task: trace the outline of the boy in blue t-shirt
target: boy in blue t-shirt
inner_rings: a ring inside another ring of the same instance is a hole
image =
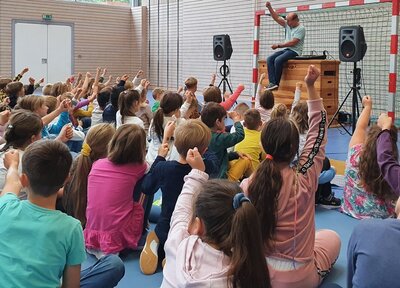
[[[0,196],[0,246],[0,278],[5,287],[60,287],[62,277],[62,287],[75,287],[100,284],[100,280],[107,284],[100,287],[114,287],[122,277],[124,272],[123,265],[120,259],[109,257],[102,259],[88,270],[81,271],[81,263],[86,259],[82,228],[79,221],[55,209],[58,190],[62,187],[69,174],[72,158],[67,147],[59,141],[43,140],[32,143],[26,150],[22,158],[22,176],[18,174],[19,152],[13,149],[5,154],[4,163],[8,171],[6,179],[6,183]],[[23,186],[28,192],[28,200],[20,201],[18,195]],[[111,265],[110,269],[105,269],[104,263]]]

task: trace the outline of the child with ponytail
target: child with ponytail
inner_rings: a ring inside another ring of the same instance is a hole
[[[299,147],[299,133],[295,123],[287,118],[278,118],[268,121],[265,125],[261,134],[261,143],[266,157],[252,176],[246,181],[242,182],[242,186],[257,210],[261,226],[262,236],[264,240],[265,254],[273,287],[318,287],[324,278],[330,271],[339,254],[341,242],[339,236],[334,231],[328,230],[315,231],[315,191],[317,191],[318,179],[325,156],[325,150],[327,129],[326,112],[323,107],[322,99],[317,94],[314,84],[321,72],[310,64],[305,80],[308,92],[309,130],[304,148],[300,155],[297,167],[290,167]]]
[[[188,150],[186,160],[193,170],[185,177],[185,182],[172,216],[170,233],[165,245],[166,261],[163,273],[164,277],[161,287],[239,287],[243,288],[252,287],[271,287],[263,253],[264,249],[256,209],[250,201],[236,184],[225,180],[208,180],[208,175],[204,172],[205,165],[197,148]]]
[[[146,157],[146,161],[151,165],[154,161],[158,155],[158,151],[163,141],[164,135],[164,129],[166,125],[169,121],[174,121],[177,127],[183,121],[186,119],[181,118],[181,107],[183,103],[182,96],[177,93],[171,92],[167,92],[161,100],[159,109],[156,112],[151,122],[148,135],[149,143],[148,151]],[[169,144],[170,148],[168,153],[165,158],[167,160],[179,160],[179,155],[176,150],[177,149],[172,149],[174,143],[173,139],[169,139]],[[171,153],[173,154],[171,159]]]
[[[71,168],[70,179],[64,187],[63,206],[67,214],[79,220],[84,228],[86,224],[87,189],[88,177],[93,164],[96,160],[107,157],[107,148],[110,141],[115,132],[113,125],[104,123],[105,124],[98,124],[91,127],[86,136],[85,141],[82,146],[82,151],[74,161]]]
[[[6,142],[1,148],[0,151],[3,157],[5,152],[11,148],[16,149],[19,151],[20,160],[23,156],[23,152],[28,145],[36,141],[41,139],[41,133],[43,126],[41,118],[35,113],[25,110],[20,109],[13,113],[7,126],[5,131],[4,138]],[[8,170],[4,167],[3,159],[0,159],[0,190],[2,190],[4,186],[7,173]],[[21,173],[21,165],[19,165],[19,173]]]
[[[116,127],[119,128],[123,124],[135,124],[143,128],[144,128],[144,124],[142,120],[134,114],[139,111],[140,103],[140,95],[138,91],[131,89],[133,90],[126,90],[120,93],[118,100],[118,105],[119,109],[116,114]]]

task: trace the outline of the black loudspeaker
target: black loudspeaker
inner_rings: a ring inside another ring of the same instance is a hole
[[[340,61],[345,62],[357,62],[363,59],[365,55],[367,49],[367,45],[365,41],[363,29],[361,26],[344,26],[340,28],[339,41],[339,57]]]
[[[213,50],[214,60],[219,61],[223,61],[228,60],[230,59],[233,52],[232,45],[231,46],[230,36],[226,34],[222,35],[214,35],[213,38]]]

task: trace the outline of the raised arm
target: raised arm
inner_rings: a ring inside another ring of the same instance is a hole
[[[386,181],[397,195],[400,196],[400,166],[397,159],[394,156],[393,146],[390,131],[392,124],[392,119],[386,114],[381,114],[378,120],[378,126],[383,130],[380,134],[377,139],[377,161],[380,169],[383,176]]]
[[[0,195],[1,196],[2,196],[6,193],[10,192],[18,196],[22,188],[20,181],[18,170],[19,160],[19,152],[16,150],[10,150],[5,154],[4,159],[4,165],[8,170],[7,172],[5,185]]]
[[[267,9],[269,10],[270,14],[275,21],[276,22],[280,25],[284,27],[286,26],[286,21],[276,13],[276,12],[272,7],[271,3],[268,1],[267,0],[266,5]]]
[[[299,173],[303,175],[302,179],[309,189],[310,193],[317,190],[318,177],[322,168],[323,160],[325,157],[325,148],[327,136],[327,125],[326,112],[324,109],[322,100],[316,91],[314,84],[320,75],[320,71],[314,66],[310,64],[305,81],[308,92],[308,98],[307,105],[308,103],[309,129],[307,135],[306,142],[299,158],[299,165],[297,169]]]
[[[351,139],[349,143],[349,148],[354,146],[355,145],[360,144],[364,142],[367,134],[367,129],[372,109],[372,100],[370,96],[364,96],[362,100],[362,103],[364,107],[357,121],[356,127]]]
[[[233,106],[243,90],[245,89],[245,86],[243,84],[239,84],[237,88],[231,96],[225,101],[220,103],[220,104],[226,111],[230,110],[232,106]]]

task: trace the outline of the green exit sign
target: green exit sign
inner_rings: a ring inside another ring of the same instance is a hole
[[[51,21],[52,19],[52,14],[42,14],[42,19],[46,21]]]

